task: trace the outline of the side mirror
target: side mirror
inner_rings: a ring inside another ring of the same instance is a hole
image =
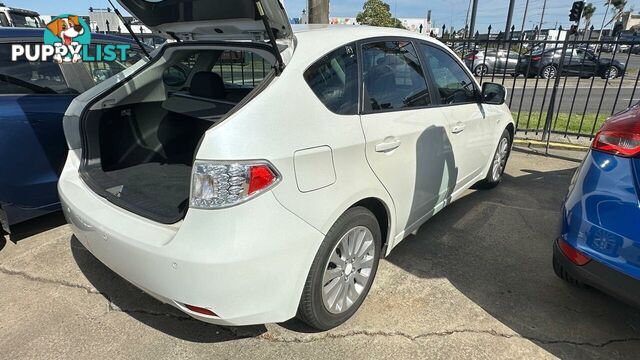
[[[483,83],[482,88],[482,103],[494,105],[500,105],[504,104],[506,96],[506,90],[504,86],[499,84],[493,83]]]

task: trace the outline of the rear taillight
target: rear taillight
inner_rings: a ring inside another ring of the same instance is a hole
[[[468,60],[473,61],[477,59],[478,59],[478,57],[474,55],[470,55],[465,58]]]
[[[563,254],[573,263],[578,266],[582,266],[586,264],[591,261],[591,258],[581,252],[572,246],[562,238],[558,240],[558,244]]]
[[[531,59],[533,61],[539,61],[543,58],[540,56],[532,56]]]
[[[247,162],[227,162],[205,161],[195,161],[193,168],[190,203],[191,208],[210,209],[224,208],[239,204],[248,200],[273,187],[280,179],[279,174],[271,164],[265,161]]]
[[[633,116],[628,116],[628,113],[623,113],[611,119],[605,123],[594,139],[592,145],[592,149],[625,157],[635,157],[640,155],[640,122]]]

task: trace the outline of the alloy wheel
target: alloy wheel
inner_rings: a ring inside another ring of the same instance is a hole
[[[341,238],[330,253],[330,257],[326,264],[323,276],[322,299],[325,307],[330,313],[339,314],[344,312],[357,302],[370,280],[375,258],[375,244],[372,232],[367,227],[357,226],[346,232]]]
[[[543,74],[542,74],[545,79],[551,79],[555,78],[556,74],[556,70],[554,66],[548,65],[550,66],[546,66],[543,70]]]
[[[618,76],[618,72],[617,68],[616,68],[612,66],[607,71],[606,77],[609,79],[614,79]]]
[[[502,175],[507,162],[509,147],[509,142],[507,138],[502,138],[499,144],[494,158],[492,174],[492,179],[495,183],[499,180]]]
[[[485,65],[480,65],[476,67],[474,73],[478,76],[483,76],[487,74],[488,72],[488,67]]]

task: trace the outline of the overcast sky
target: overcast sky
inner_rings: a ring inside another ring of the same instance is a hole
[[[426,17],[427,10],[431,9],[433,22],[439,27],[444,24],[448,26],[453,25],[457,30],[463,26],[470,0],[444,0],[429,1],[423,0],[387,0],[391,7],[393,13],[398,17]],[[103,8],[109,6],[107,0],[80,0],[66,1],[36,0],[0,0],[7,5],[31,9],[47,15],[56,15],[60,13],[76,13],[80,15],[88,14],[88,7]],[[484,29],[491,24],[496,28],[501,29],[505,26],[508,4],[508,0],[479,0],[477,28]],[[544,27],[553,27],[557,24],[566,26],[568,22],[568,13],[574,0],[547,0],[547,7],[545,13]],[[331,16],[355,16],[362,8],[364,0],[331,0]],[[544,0],[529,0],[529,9],[526,21],[526,28],[531,28],[540,21]],[[284,0],[289,17],[300,17],[301,12],[306,6],[308,0]],[[596,27],[600,27],[605,10],[604,0],[595,0],[596,12],[593,18],[592,22]],[[522,23],[526,0],[516,0],[516,8],[514,14],[514,23],[518,29]],[[627,9],[640,10],[640,0],[628,0]]]

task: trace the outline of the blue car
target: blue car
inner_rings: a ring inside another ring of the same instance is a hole
[[[63,133],[62,118],[71,101],[79,94],[123,70],[140,56],[134,46],[127,63],[117,62],[72,63],[60,65],[52,62],[11,61],[11,44],[43,44],[44,29],[0,28],[0,227],[9,233],[10,226],[59,209],[60,205],[56,185],[68,151]],[[134,44],[133,40],[118,36],[92,34],[92,45],[101,44]]]
[[[558,276],[576,285],[590,285],[636,306],[640,304],[640,103],[607,120],[596,136],[590,151],[574,176],[564,204],[561,235],[554,243],[553,267]]]

